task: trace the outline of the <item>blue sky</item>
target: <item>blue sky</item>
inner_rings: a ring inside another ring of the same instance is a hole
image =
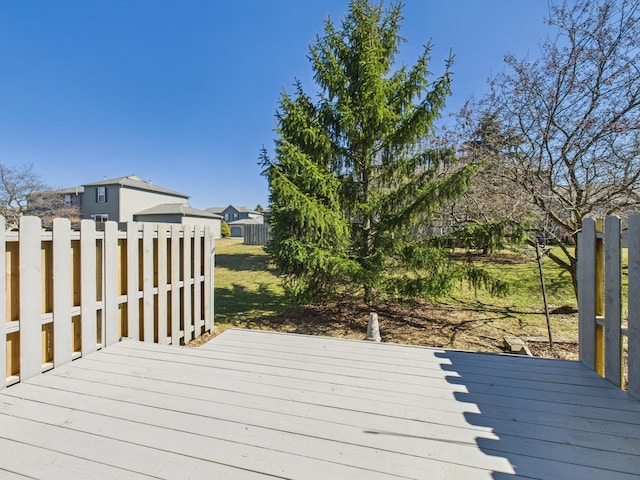
[[[147,181],[191,195],[191,205],[197,208],[235,204],[251,206],[268,204],[268,188],[257,161],[262,145],[272,151],[277,103],[280,93],[299,78],[308,93],[316,91],[307,57],[308,47],[328,14],[337,23],[347,10],[348,0],[0,0],[0,163],[11,166],[29,164],[53,187],[67,187],[133,173]],[[549,29],[543,22],[549,11],[548,0],[405,0],[400,61],[411,65],[430,38],[434,44],[431,68],[436,75],[442,72],[450,50],[454,53],[453,93],[446,110],[453,112],[470,96],[481,97],[487,90],[487,79],[502,70],[504,53],[535,57]]]

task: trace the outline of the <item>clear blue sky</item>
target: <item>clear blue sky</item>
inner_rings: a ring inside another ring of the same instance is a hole
[[[0,0],[0,163],[7,165],[31,164],[52,187],[67,187],[133,173],[153,183],[191,195],[191,205],[197,208],[235,204],[251,206],[268,204],[268,187],[256,161],[262,144],[272,151],[278,95],[298,78],[310,94],[316,91],[307,57],[308,47],[328,14],[337,23],[347,10],[348,0]],[[502,70],[504,53],[535,57],[549,29],[543,21],[549,12],[548,0],[405,0],[402,36],[408,41],[402,45],[399,60],[410,65],[430,38],[435,45],[430,69],[439,75],[450,50],[455,54],[453,91],[447,110],[456,111],[468,96],[481,97],[487,90],[487,78]]]

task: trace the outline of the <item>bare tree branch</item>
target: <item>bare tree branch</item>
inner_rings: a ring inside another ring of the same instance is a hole
[[[505,129],[514,129],[522,139],[511,162],[511,181],[530,195],[530,201],[545,216],[551,220],[549,233],[559,238],[574,237],[580,231],[583,217],[615,213],[624,215],[639,206],[638,184],[640,174],[640,0],[582,0],[553,7],[548,22],[558,34],[543,44],[540,59],[533,61],[508,56],[504,59],[508,68],[492,82],[493,90],[484,107],[493,112]],[[557,263],[570,272],[576,286],[576,255],[573,248],[562,245],[566,260],[558,259]]]

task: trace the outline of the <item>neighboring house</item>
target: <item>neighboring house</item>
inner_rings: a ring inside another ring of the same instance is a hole
[[[81,211],[82,205],[82,199],[84,192],[84,186],[78,186],[60,190],[56,190],[56,193],[60,194],[64,196],[64,203],[66,207],[72,207],[77,206]]]
[[[175,203],[188,204],[189,196],[145,181],[134,175],[121,177],[85,184],[82,202],[82,217],[102,221],[112,220],[117,222],[121,225],[133,220],[133,216],[138,212],[158,205]]]
[[[79,206],[82,219],[92,219],[98,222],[114,221],[118,222],[119,228],[123,228],[128,221],[187,224],[204,226],[210,225],[216,237],[220,237],[221,216],[202,210],[196,209],[188,205],[189,196],[151,183],[133,175],[123,177],[113,178],[56,191],[65,196],[65,202]]]
[[[264,224],[264,217],[262,213],[251,209],[245,206],[237,206],[231,205],[227,207],[211,207],[206,209],[207,212],[219,215],[226,221],[230,228],[232,238],[233,237],[244,237],[244,229],[246,224]]]

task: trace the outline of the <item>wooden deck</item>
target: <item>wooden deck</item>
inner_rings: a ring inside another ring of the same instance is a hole
[[[243,478],[354,479],[496,479],[529,478],[560,479],[631,479],[640,476],[640,403],[576,362],[525,358],[232,329],[197,350],[124,341],[12,387],[0,394],[0,479],[226,479]]]

